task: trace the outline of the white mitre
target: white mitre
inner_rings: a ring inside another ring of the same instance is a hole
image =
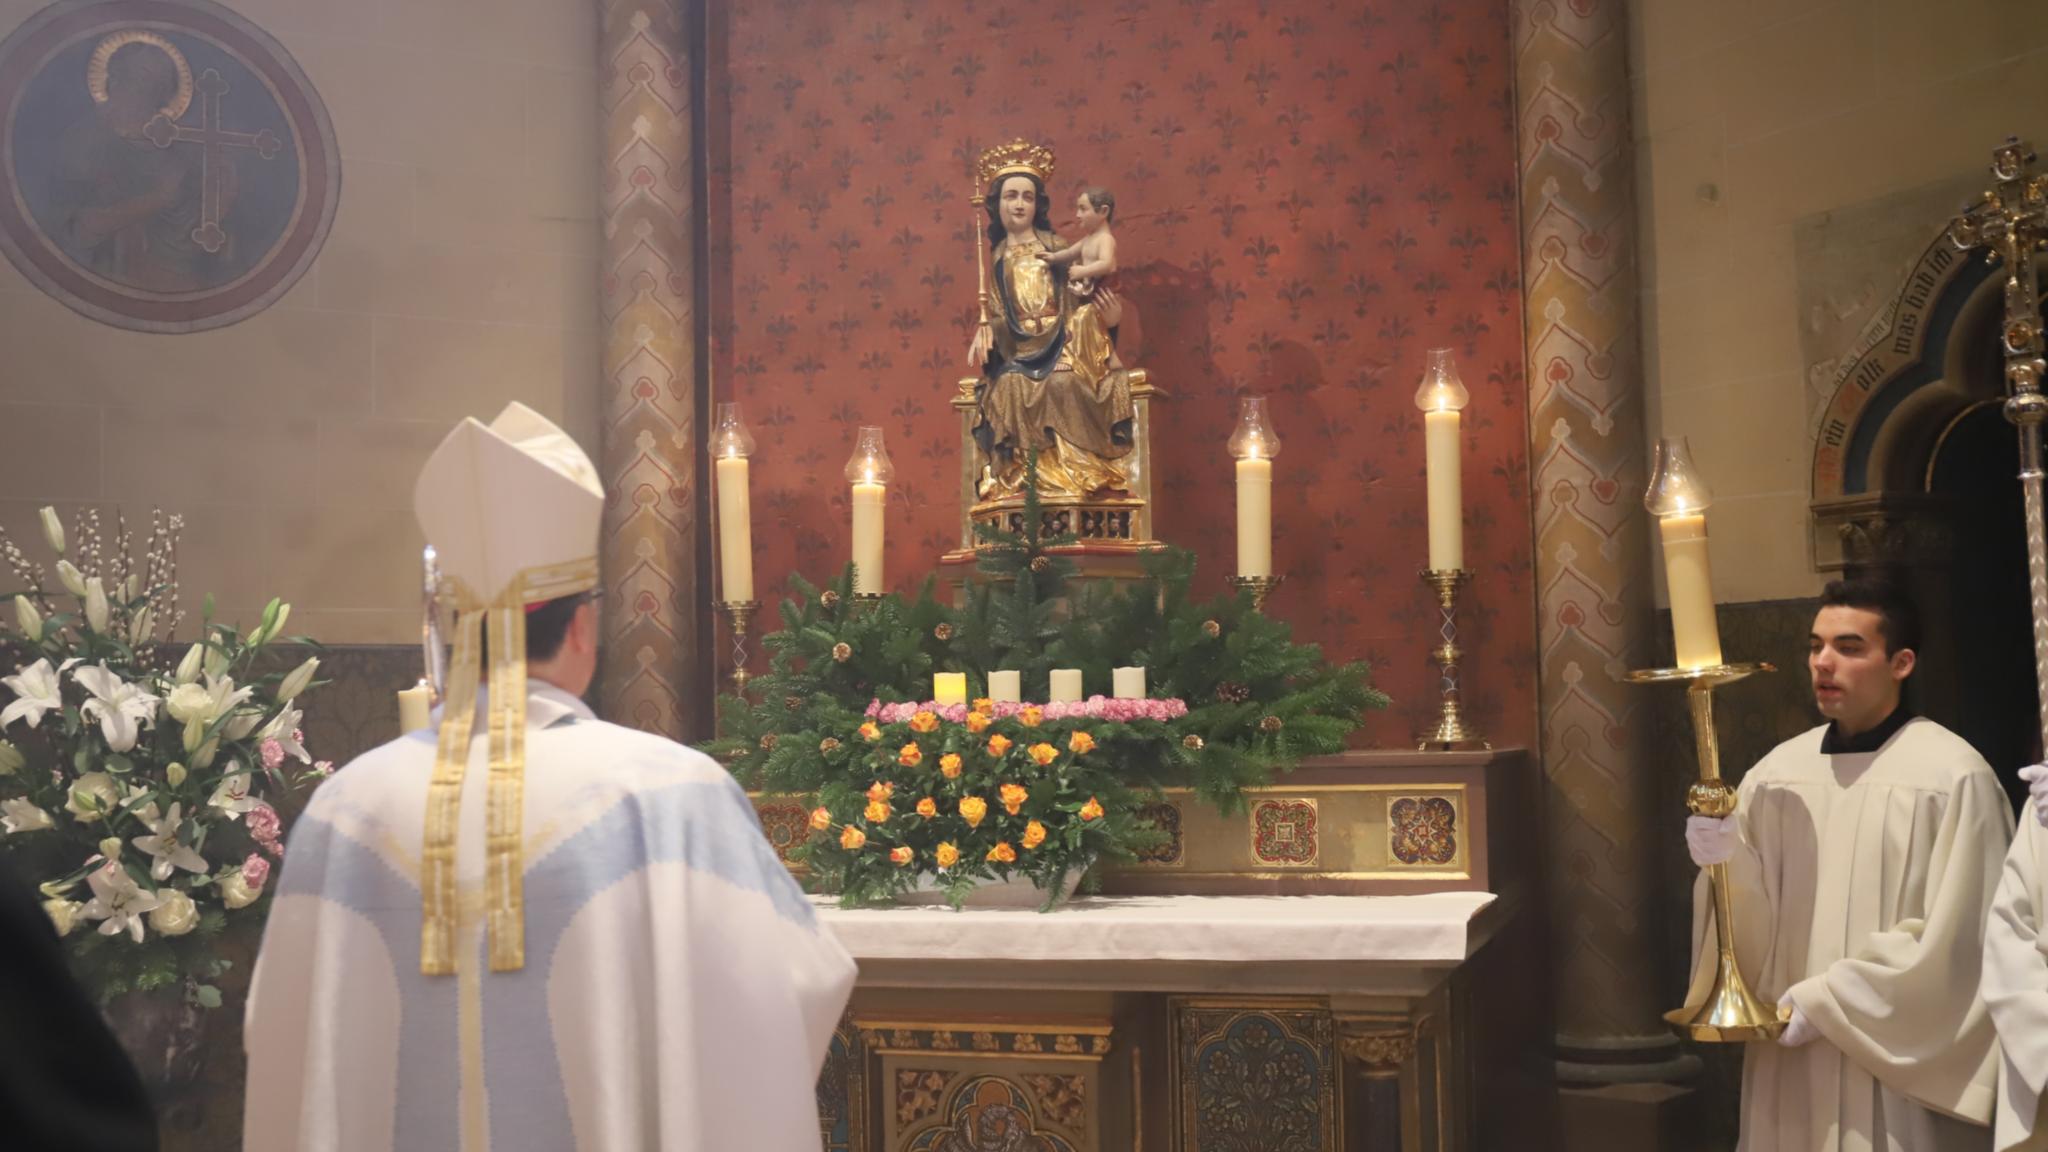
[[[605,495],[595,469],[574,441],[537,412],[513,402],[488,426],[470,417],[456,427],[428,459],[415,488],[415,513],[450,585],[457,614],[421,857],[422,926],[421,971],[428,975],[454,975],[458,911],[456,868],[460,807],[481,683],[489,684],[486,916],[492,970],[517,972],[524,964],[522,800],[526,701],[526,607],[587,590],[598,584],[597,544]],[[481,667],[486,634],[490,663]]]
[[[605,494],[595,468],[573,439],[534,410],[514,401],[490,425],[465,417],[430,456],[415,486],[415,512],[426,539],[435,547],[442,572],[456,585],[459,607],[479,607],[499,601],[523,573],[528,586],[520,600],[532,603],[588,589],[596,584],[596,551]],[[578,587],[562,587],[576,582],[567,570],[574,568],[585,576]]]

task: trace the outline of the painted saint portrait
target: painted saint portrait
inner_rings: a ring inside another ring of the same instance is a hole
[[[183,333],[217,327],[251,316],[280,297],[313,261],[332,221],[339,194],[339,165],[330,123],[314,89],[280,46],[236,15],[207,0],[74,0],[45,9],[0,44],[0,114],[5,114],[0,169],[13,194],[0,202],[0,242],[10,260],[37,286],[87,316],[128,329]]]

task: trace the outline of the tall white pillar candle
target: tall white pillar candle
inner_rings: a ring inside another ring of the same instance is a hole
[[[751,541],[749,478],[749,462],[744,456],[719,457],[715,463],[715,483],[718,497],[720,560],[722,582],[720,595],[727,602],[744,602],[754,600],[754,586]]]
[[[1462,506],[1460,446],[1460,412],[1453,410],[1433,410],[1424,412],[1427,486],[1429,568],[1440,571],[1463,569],[1464,564],[1462,530]]]
[[[1264,577],[1272,575],[1272,460],[1264,458],[1247,458],[1236,461],[1237,515],[1237,576]]]
[[[1664,516],[1658,518],[1673,624],[1677,664],[1684,668],[1712,667],[1723,662],[1712,590],[1705,514]]]
[[[864,594],[880,594],[884,587],[883,559],[884,551],[884,517],[886,486],[878,483],[855,483],[852,488],[852,559],[855,566],[854,592]]]
[[[431,726],[431,691],[428,685],[423,681],[413,687],[401,690],[397,693],[401,734],[422,730]]]

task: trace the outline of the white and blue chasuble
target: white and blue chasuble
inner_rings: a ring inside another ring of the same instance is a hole
[[[484,944],[487,740],[474,740],[461,798],[455,975],[422,976],[420,859],[436,735],[418,731],[363,755],[318,789],[293,828],[251,989],[246,1028],[249,1071],[244,1142],[250,1150],[348,1150],[812,1150],[821,1146],[813,1085],[854,981],[855,965],[818,918],[763,836],[745,794],[714,760],[658,737],[597,721],[579,699],[542,682],[529,683],[524,782],[524,968],[491,972]]]

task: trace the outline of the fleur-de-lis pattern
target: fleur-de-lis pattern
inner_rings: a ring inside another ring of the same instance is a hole
[[[1221,590],[1234,565],[1233,471],[1224,449],[1241,392],[1272,394],[1286,448],[1278,463],[1274,566],[1289,576],[1270,608],[1321,639],[1331,657],[1370,659],[1397,707],[1369,722],[1372,742],[1398,745],[1436,713],[1436,672],[1425,660],[1436,612],[1416,573],[1426,556],[1421,418],[1412,401],[1426,347],[1452,346],[1471,393],[1464,446],[1468,565],[1478,571],[1459,623],[1477,673],[1465,684],[1467,713],[1499,745],[1533,740],[1533,587],[1508,7],[1271,0],[1253,6],[1216,0],[1056,0],[1043,4],[766,1],[720,8],[712,100],[712,366],[719,397],[742,399],[761,449],[753,473],[757,583],[764,598],[779,593],[789,572],[834,576],[849,557],[848,489],[839,477],[858,423],[883,425],[898,475],[889,497],[888,584],[911,591],[959,539],[959,432],[949,401],[966,368],[981,227],[971,172],[980,149],[1023,135],[1057,151],[1052,220],[1070,237],[1077,189],[1100,182],[1116,193],[1122,355],[1170,393],[1153,427],[1159,536],[1197,551],[1207,590]]]

